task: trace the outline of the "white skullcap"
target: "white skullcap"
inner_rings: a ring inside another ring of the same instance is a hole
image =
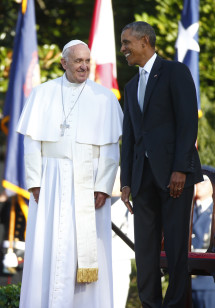
[[[63,54],[66,49],[72,46],[79,45],[77,44],[82,44],[88,47],[88,45],[82,41],[80,40],[72,40],[66,44],[63,49],[62,54]]]

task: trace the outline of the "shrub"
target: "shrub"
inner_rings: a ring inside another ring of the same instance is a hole
[[[0,287],[0,308],[15,308],[19,307],[20,291],[21,287],[21,283],[20,283],[16,285],[14,284],[12,284],[5,286]]]

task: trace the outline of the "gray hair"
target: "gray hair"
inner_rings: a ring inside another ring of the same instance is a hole
[[[62,58],[65,58],[63,59],[68,60],[68,56],[70,52],[70,48],[66,48],[62,53]]]
[[[146,36],[149,38],[149,42],[151,46],[151,47],[155,47],[156,37],[155,31],[154,30],[152,26],[147,23],[142,21],[137,21],[139,22],[134,22],[130,23],[123,28],[122,31],[122,32],[128,29],[130,29],[132,30],[132,34],[138,39],[139,39],[144,36]]]

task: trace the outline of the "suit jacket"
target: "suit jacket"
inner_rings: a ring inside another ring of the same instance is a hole
[[[124,116],[122,146],[121,169],[121,187],[126,186],[131,187],[131,192],[133,197],[138,193],[141,182],[144,162],[146,151],[155,178],[159,187],[166,190],[170,180],[171,173],[174,171],[179,171],[187,174],[185,188],[203,180],[202,176],[201,167],[195,144],[197,136],[198,122],[198,116],[196,92],[194,83],[189,69],[183,64],[179,62],[165,60],[157,56],[150,73],[147,84],[144,101],[143,112],[140,111],[137,98],[137,93],[139,74],[137,74],[125,85]]]

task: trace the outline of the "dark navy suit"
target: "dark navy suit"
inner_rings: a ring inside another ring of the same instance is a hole
[[[199,159],[195,144],[197,136],[198,119],[196,93],[195,88],[189,69],[182,63],[164,60],[157,56],[150,73],[147,84],[144,101],[143,112],[141,112],[137,99],[137,93],[139,74],[135,75],[127,84],[125,88],[124,115],[121,164],[121,186],[130,186],[134,207],[135,249],[137,269],[139,294],[143,307],[158,308],[162,306],[160,278],[160,266],[159,262],[161,233],[163,227],[165,242],[165,248],[168,260],[170,277],[170,282],[164,302],[162,307],[183,308],[187,281],[187,253],[190,209],[193,192],[193,184],[202,181],[202,173]],[[168,186],[173,171],[186,172],[186,182],[182,195],[177,199],[170,198]]]

